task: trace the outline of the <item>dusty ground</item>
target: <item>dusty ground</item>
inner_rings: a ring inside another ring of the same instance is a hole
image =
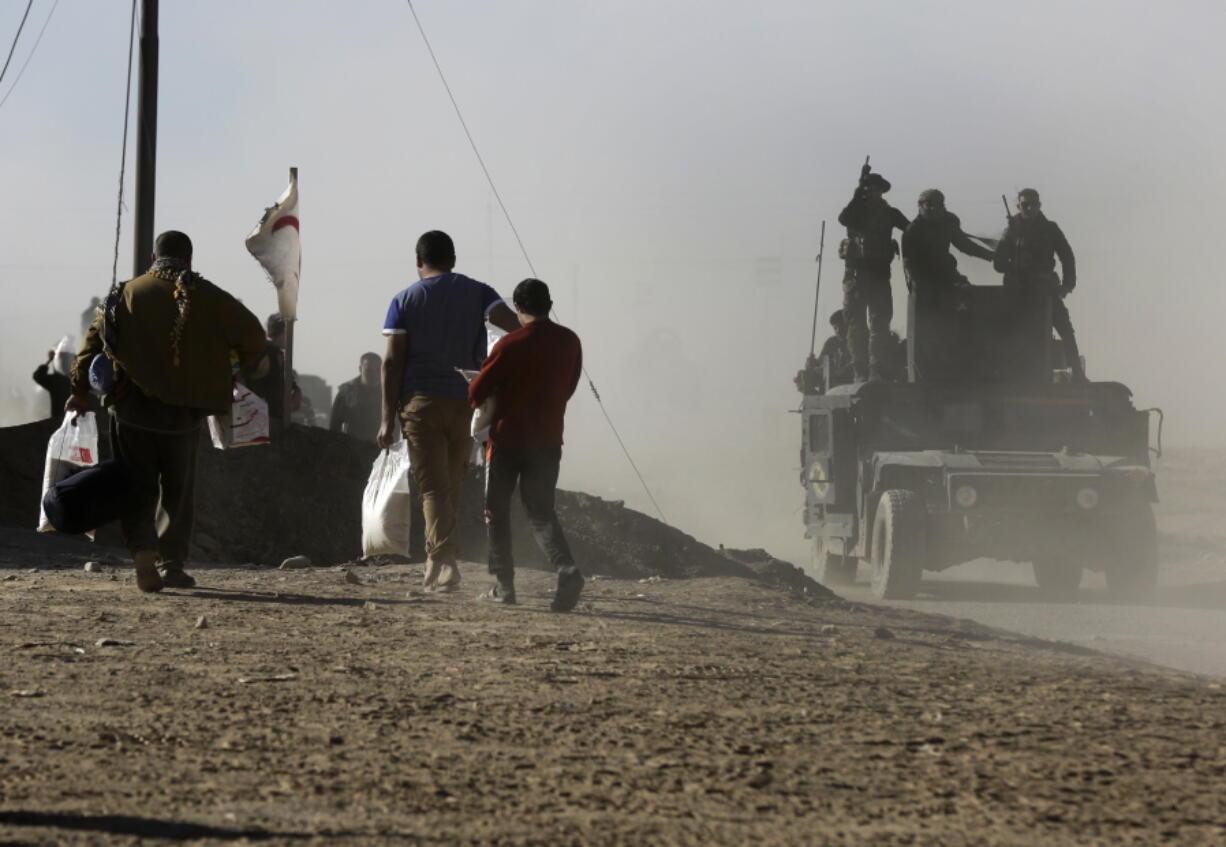
[[[808,597],[736,578],[593,582],[575,615],[548,613],[549,576],[522,572],[519,608],[484,607],[471,598],[487,582],[478,565],[466,565],[463,592],[438,598],[413,592],[420,568],[395,566],[342,570],[201,569],[198,590],[138,594],[126,569],[91,574],[80,568],[90,549],[64,540],[16,538],[10,532],[0,562],[0,844],[194,843],[815,844],[1221,844],[1226,836],[1226,691],[1209,679],[1141,667],[944,618]]]

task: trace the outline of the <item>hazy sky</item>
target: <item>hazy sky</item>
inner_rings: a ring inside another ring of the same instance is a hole
[[[803,554],[793,375],[808,352],[819,224],[826,218],[828,257],[842,234],[834,220],[849,197],[865,154],[894,184],[888,199],[911,217],[919,190],[939,186],[969,232],[996,235],[1004,225],[1000,193],[1035,186],[1077,252],[1080,285],[1068,301],[1092,378],[1126,381],[1140,405],[1166,408],[1170,443],[1226,444],[1219,227],[1226,201],[1223,6],[1220,2],[762,2],[509,2],[417,0],[418,12],[539,274],[553,287],[559,316],[583,337],[590,373],[670,520],[712,544],[765,545],[797,559]],[[157,223],[193,236],[198,270],[241,297],[261,318],[275,308],[274,291],[243,247],[243,238],[285,185],[288,165],[300,167],[303,266],[295,363],[335,384],[355,374],[361,352],[382,349],[381,323],[391,295],[415,279],[413,244],[421,231],[440,227],[456,237],[460,269],[508,293],[529,271],[493,202],[403,0],[208,2],[162,0]],[[24,391],[43,354],[109,284],[121,134],[129,4],[115,0],[62,0],[37,51],[0,117],[0,386]],[[582,388],[569,414],[562,485],[648,506],[590,395]],[[36,0],[0,96],[10,87],[53,1]],[[838,303],[842,268],[832,257],[824,272],[820,323]],[[0,42],[6,50],[26,2],[0,0]],[[976,283],[997,281],[986,263],[963,257],[959,264]],[[131,272],[131,215],[125,215],[119,268]],[[903,285],[895,270],[896,327],[902,331]]]

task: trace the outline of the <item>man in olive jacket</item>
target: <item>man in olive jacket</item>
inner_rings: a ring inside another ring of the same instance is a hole
[[[88,407],[89,367],[98,353],[111,357],[118,380],[106,399],[111,409],[110,433],[116,456],[127,468],[134,489],[131,510],[121,518],[121,527],[135,563],[137,584],[141,591],[156,592],[164,587],[191,588],[196,581],[183,570],[191,540],[194,504],[194,478],[201,423],[208,414],[227,414],[232,403],[232,352],[240,364],[251,365],[265,352],[264,332],[259,320],[232,296],[191,270],[192,242],[184,233],[169,230],[156,238],[152,267],[108,296],[106,308],[90,328],[71,371],[72,394],[64,408],[82,412]],[[159,533],[155,520],[159,494],[165,517]]]

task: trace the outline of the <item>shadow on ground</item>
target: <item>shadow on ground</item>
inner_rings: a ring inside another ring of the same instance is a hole
[[[33,828],[40,827],[116,835],[123,835],[184,841],[203,839],[214,839],[224,841],[283,839],[298,840],[314,837],[305,833],[273,832],[257,829],[234,829],[176,821],[121,815],[91,815],[56,812],[16,811],[0,811],[0,824]]]

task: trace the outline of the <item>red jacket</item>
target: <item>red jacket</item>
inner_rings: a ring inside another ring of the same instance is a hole
[[[562,445],[563,420],[567,402],[574,392],[581,374],[582,358],[580,339],[569,329],[542,317],[508,334],[498,341],[469,387],[469,401],[475,409],[491,396],[496,398],[490,441],[494,447],[554,447]]]

